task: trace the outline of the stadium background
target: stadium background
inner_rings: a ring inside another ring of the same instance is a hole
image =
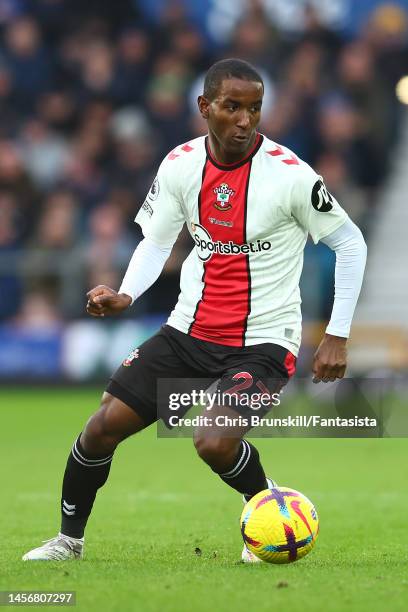
[[[86,290],[102,282],[117,287],[141,233],[132,221],[152,181],[160,159],[179,142],[188,141],[204,129],[193,109],[204,71],[213,60],[232,55],[251,60],[264,74],[268,89],[262,128],[270,137],[289,146],[324,175],[327,185],[363,230],[370,250],[367,273],[354,324],[349,374],[394,378],[406,433],[406,388],[400,384],[408,369],[406,306],[408,147],[407,81],[408,67],[408,0],[390,3],[373,0],[208,0],[175,2],[163,0],[0,0],[0,377],[1,519],[0,589],[76,590],[79,610],[167,612],[284,609],[315,612],[408,610],[406,520],[408,470],[405,439],[276,438],[255,440],[267,472],[280,483],[302,491],[317,505],[322,527],[315,550],[304,561],[279,568],[262,564],[251,567],[238,564],[242,544],[238,523],[242,502],[197,457],[189,439],[158,439],[154,427],[124,442],[115,456],[109,481],[99,494],[87,531],[86,558],[81,564],[22,564],[21,555],[58,529],[60,484],[68,450],[86,419],[97,408],[104,381],[127,352],[158,327],[177,298],[179,265],[191,244],[181,238],[158,283],[124,317],[100,322],[85,316]],[[334,260],[325,245],[307,246],[302,286],[305,327],[299,374],[310,378],[310,359],[331,310]],[[326,414],[315,394],[299,389],[289,408]]]
[[[0,380],[61,380],[84,381],[107,377],[127,352],[161,325],[177,299],[179,266],[192,244],[186,234],[179,240],[159,282],[120,320],[98,321],[85,317],[85,291],[99,283],[117,288],[132,253],[142,235],[132,220],[144,199],[162,157],[175,146],[202,133],[205,128],[195,109],[204,71],[215,60],[232,55],[255,63],[265,77],[267,93],[261,128],[268,136],[290,147],[325,177],[327,185],[364,232],[372,259],[354,329],[355,352],[351,351],[350,372],[404,371],[408,364],[407,331],[401,257],[406,257],[401,225],[408,219],[397,215],[392,228],[399,236],[377,234],[392,219],[390,199],[405,199],[403,151],[406,135],[406,90],[400,85],[399,100],[395,88],[408,70],[408,1],[390,2],[339,0],[331,2],[230,1],[207,0],[195,3],[158,0],[140,1],[6,0],[0,1]],[[334,262],[332,253],[323,245],[307,245],[302,283],[303,313],[306,324],[299,373],[308,373],[311,354],[331,310]]]

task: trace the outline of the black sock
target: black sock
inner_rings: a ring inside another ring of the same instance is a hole
[[[73,446],[68,459],[63,481],[61,504],[62,519],[60,532],[65,535],[81,539],[96,496],[97,490],[105,484],[109,474],[113,453],[108,456],[96,458],[88,458],[81,445],[79,436]]]
[[[248,501],[252,496],[268,487],[264,470],[260,462],[259,454],[256,448],[246,440],[242,440],[240,445],[238,454],[230,470],[219,475],[224,482],[245,496]]]

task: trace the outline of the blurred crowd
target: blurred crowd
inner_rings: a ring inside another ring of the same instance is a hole
[[[395,95],[395,85],[408,67],[408,18],[401,8],[388,4],[378,7],[355,38],[348,39],[322,25],[317,11],[307,7],[304,32],[289,36],[280,31],[263,11],[262,0],[243,2],[241,17],[223,46],[213,46],[187,17],[179,3],[168,1],[157,23],[146,23],[137,1],[21,0],[0,0],[0,321],[10,318],[33,327],[84,315],[85,292],[98,283],[118,287],[133,250],[142,236],[133,219],[148,190],[162,157],[172,148],[205,132],[205,125],[197,113],[195,99],[201,89],[204,73],[213,61],[226,57],[240,57],[253,63],[264,75],[267,92],[261,130],[271,138],[291,148],[324,176],[328,187],[363,230],[369,233],[372,214],[397,141],[400,110]],[[324,246],[307,249],[302,292],[308,317],[328,317],[332,299],[327,290],[333,268],[332,255]],[[177,297],[179,265],[192,245],[187,236],[181,237],[167,265],[159,288],[153,287],[136,307],[136,313],[170,310]]]

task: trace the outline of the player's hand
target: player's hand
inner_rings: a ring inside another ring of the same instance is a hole
[[[346,345],[347,339],[327,334],[326,333],[314,355],[313,368],[313,383],[334,381],[343,378],[347,367],[347,350]]]
[[[104,285],[99,285],[87,293],[88,301],[86,307],[87,312],[92,316],[98,317],[102,317],[106,315],[118,314],[130,306],[132,299],[129,295],[122,293],[118,293],[114,290]]]

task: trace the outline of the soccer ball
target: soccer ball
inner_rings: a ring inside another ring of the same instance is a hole
[[[276,487],[271,489],[264,490],[255,495],[244,507],[240,521],[242,537],[248,549],[263,561],[280,564],[293,562],[305,556],[313,548],[317,538],[319,529],[319,520],[315,509],[310,500],[298,491],[284,487]]]

